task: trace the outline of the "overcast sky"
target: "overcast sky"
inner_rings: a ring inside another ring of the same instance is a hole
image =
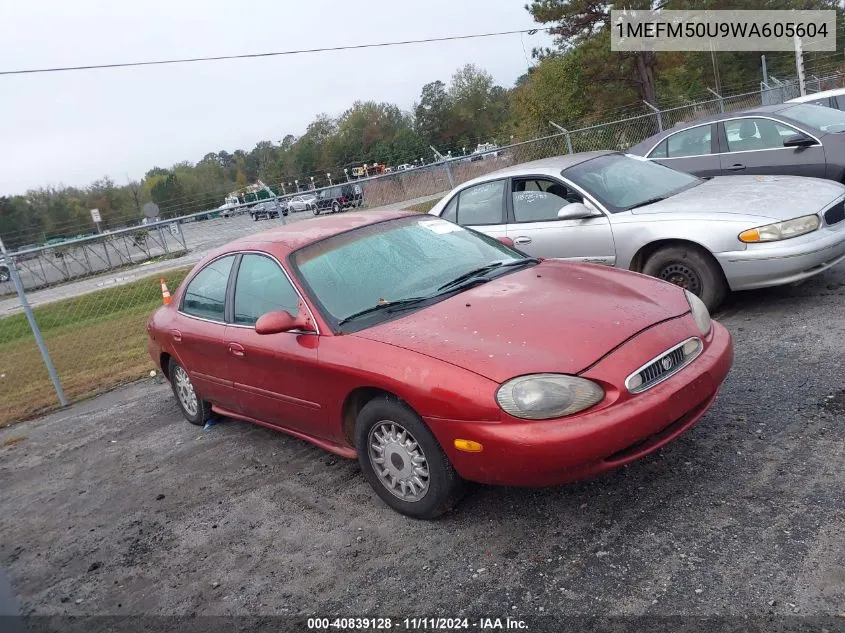
[[[256,59],[0,77],[0,146],[3,158],[0,174],[0,195],[19,194],[32,187],[64,184],[81,186],[107,174],[119,183],[139,178],[153,166],[166,167],[183,160],[198,161],[208,151],[250,149],[261,140],[277,142],[289,132],[299,136],[317,113],[341,114],[354,100],[391,101],[409,110],[424,83],[440,79],[446,82],[460,65],[472,62],[488,70],[499,84],[509,86],[528,68],[532,46],[549,44],[550,37],[541,32],[536,35],[515,35],[462,41]],[[347,0],[147,0],[140,2],[93,0],[35,0],[20,2],[0,1],[0,70],[109,63],[169,58],[249,53],[411,39],[530,28],[535,25],[521,0],[428,0],[424,2],[373,0],[354,2]]]

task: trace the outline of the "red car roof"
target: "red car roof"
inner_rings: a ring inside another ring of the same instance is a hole
[[[339,214],[315,218],[284,225],[273,229],[245,236],[228,243],[210,254],[205,259],[230,251],[238,250],[262,244],[273,244],[277,253],[283,256],[308,244],[357,228],[393,219],[421,214],[404,210],[393,210],[391,211],[369,211]]]

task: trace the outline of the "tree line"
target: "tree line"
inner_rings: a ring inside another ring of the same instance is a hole
[[[53,187],[31,190],[22,196],[0,197],[0,234],[10,249],[94,231],[89,209],[98,208],[102,217],[102,229],[114,229],[139,223],[144,202],[156,202],[165,218],[212,209],[221,205],[226,194],[258,181],[290,192],[297,184],[323,186],[345,180],[344,170],[366,163],[428,163],[436,159],[432,147],[442,154],[471,152],[479,143],[507,144],[553,133],[549,120],[571,129],[645,112],[643,101],[665,108],[708,98],[708,88],[725,95],[758,90],[762,79],[759,53],[617,53],[610,51],[610,11],[615,5],[604,0],[533,0],[526,8],[538,24],[550,29],[556,38],[554,47],[533,50],[532,67],[510,87],[498,86],[488,72],[471,64],[460,67],[448,81],[436,80],[424,85],[410,111],[393,104],[359,100],[339,115],[319,114],[299,137],[288,133],[279,143],[263,140],[250,150],[212,151],[197,161],[150,169],[140,181],[120,185],[106,177],[86,187]],[[836,0],[747,0],[745,9],[837,9],[839,27],[843,13]],[[735,8],[735,0],[626,0],[626,8],[648,8],[658,4],[668,9]],[[844,37],[838,37],[836,54],[808,54],[804,61],[810,76],[841,70]],[[785,78],[795,74],[792,53],[769,54],[769,74]]]

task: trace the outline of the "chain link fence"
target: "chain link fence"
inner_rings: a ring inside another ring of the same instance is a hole
[[[162,303],[161,279],[172,293],[191,268],[208,251],[244,235],[329,212],[336,201],[351,210],[385,207],[407,208],[424,211],[456,185],[507,166],[566,153],[604,149],[625,150],[663,129],[711,115],[783,101],[799,94],[795,83],[773,80],[756,91],[704,100],[658,111],[644,109],[642,114],[606,123],[558,132],[549,136],[376,177],[355,180],[357,197],[349,200],[347,182],[298,194],[301,202],[294,204],[289,196],[203,212],[103,234],[81,237],[55,245],[30,247],[11,254],[0,254],[0,424],[11,423],[59,406],[63,400],[75,401],[148,375],[153,366],[147,354],[145,322],[151,312]],[[810,79],[808,92],[843,86],[843,75]],[[48,357],[55,369],[52,377],[47,365]]]

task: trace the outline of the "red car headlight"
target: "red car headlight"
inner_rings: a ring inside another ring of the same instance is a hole
[[[540,420],[562,417],[582,411],[600,402],[604,396],[604,391],[601,386],[587,379],[561,374],[535,374],[515,378],[506,382],[497,390],[496,399],[500,407],[510,415],[521,419]]]

